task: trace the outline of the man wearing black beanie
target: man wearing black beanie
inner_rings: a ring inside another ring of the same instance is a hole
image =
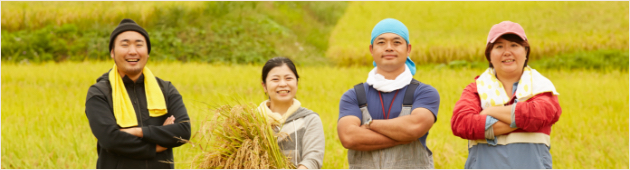
[[[174,168],[173,148],[180,146],[190,139],[191,132],[190,121],[182,97],[174,86],[169,82],[154,76],[150,69],[145,66],[148,60],[151,47],[148,33],[131,19],[123,19],[111,34],[109,46],[110,56],[115,61],[114,67],[98,78],[96,83],[89,88],[86,101],[86,113],[92,132],[97,139],[97,148],[98,158],[96,168],[112,169],[117,168],[131,169],[146,168],[154,169],[163,168]]]

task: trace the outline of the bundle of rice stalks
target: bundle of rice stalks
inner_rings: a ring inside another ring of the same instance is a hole
[[[293,169],[295,168],[288,158],[283,155],[277,143],[277,137],[271,128],[267,123],[265,116],[261,113],[257,111],[255,105],[252,104],[248,106],[222,106],[217,109],[212,119],[205,121],[197,134],[201,136],[197,141],[203,149],[203,153],[196,157],[193,166],[200,168],[241,169]]]

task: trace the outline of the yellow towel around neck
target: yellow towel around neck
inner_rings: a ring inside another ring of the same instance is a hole
[[[112,94],[114,114],[117,124],[123,128],[137,126],[137,119],[133,105],[122,80],[121,76],[117,70],[117,66],[115,64],[109,74],[109,79],[112,90]],[[143,68],[145,92],[147,100],[147,107],[151,117],[158,117],[167,113],[167,110],[164,96],[159,86],[155,77],[147,67]]]

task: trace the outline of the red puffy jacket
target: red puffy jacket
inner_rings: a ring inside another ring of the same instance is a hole
[[[553,95],[551,92],[547,92],[536,95],[524,102],[519,102],[516,106],[514,115],[516,124],[519,129],[511,132],[541,132],[550,135],[552,125],[558,121],[562,111],[558,101],[558,97]],[[480,98],[477,89],[476,82],[473,82],[465,88],[459,100],[455,105],[451,122],[451,127],[454,134],[464,139],[474,140],[479,139],[485,139],[485,133],[486,116],[478,115],[482,111]],[[515,102],[516,97],[515,96],[505,105],[510,105]]]

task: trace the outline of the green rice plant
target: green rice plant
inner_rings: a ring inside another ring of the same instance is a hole
[[[284,56],[313,65],[329,64],[323,56],[328,46],[328,37],[338,18],[342,15],[347,2],[236,2],[213,1],[209,2],[2,2],[2,62],[17,62],[74,61],[97,60],[109,60],[108,42],[111,32],[123,18],[133,19],[149,33],[153,48],[151,55],[154,61],[171,61],[225,63],[264,63],[267,59],[278,56]]]
[[[200,160],[193,163],[196,167],[205,169],[209,168],[228,169],[291,169],[295,168],[293,165],[281,151],[277,142],[277,137],[281,133],[275,134],[266,120],[265,115],[257,111],[255,105],[252,104],[248,105],[237,105],[233,107],[226,105],[219,107],[213,117],[202,125],[199,131],[195,136],[199,135],[201,139],[201,143],[206,143],[203,148],[206,149],[194,160]]]
[[[358,2],[349,2],[345,13],[338,21],[330,36],[329,47],[325,56],[341,65],[371,65],[372,57],[369,52],[370,38],[373,27],[381,20],[387,18],[395,18],[404,23],[409,29],[409,37],[412,48],[410,56],[416,63],[448,63],[455,60],[476,61],[485,61],[484,53],[487,35],[492,26],[502,21],[509,20],[520,24],[524,28],[531,46],[530,58],[535,59],[580,51],[589,51],[603,49],[610,49],[628,51],[628,24],[629,2],[623,2],[474,2]]]

